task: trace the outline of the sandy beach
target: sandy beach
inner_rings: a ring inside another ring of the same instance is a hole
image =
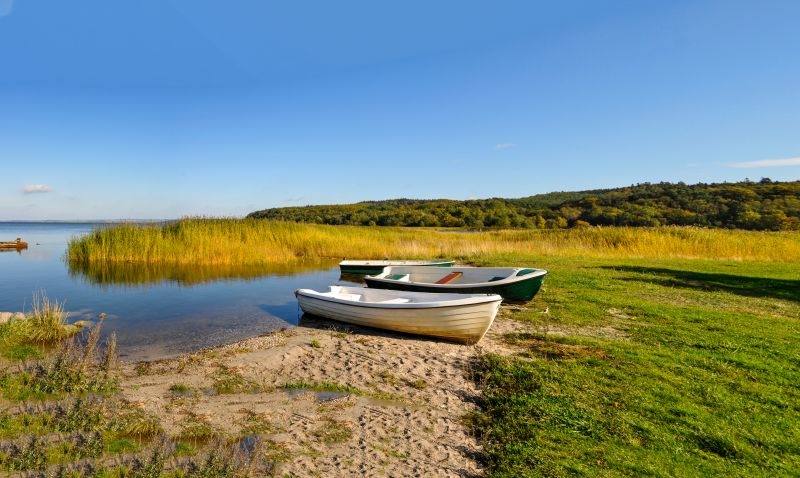
[[[164,361],[122,365],[122,394],[132,405],[159,418],[168,435],[176,436],[192,424],[203,423],[228,436],[242,436],[255,429],[263,438],[259,446],[280,463],[271,472],[278,476],[436,476],[447,477],[482,476],[482,468],[477,460],[481,446],[467,430],[461,417],[475,408],[480,392],[466,374],[473,358],[489,351],[504,354],[513,353],[498,339],[502,334],[522,328],[522,324],[507,318],[508,311],[501,311],[487,335],[476,345],[469,346],[356,327],[320,319],[303,319],[298,327]],[[311,391],[310,387],[323,384],[355,387],[357,393]],[[214,383],[224,379],[238,385],[225,393],[214,393]],[[286,384],[296,385],[288,389],[280,387]],[[296,384],[310,384],[306,390]]]

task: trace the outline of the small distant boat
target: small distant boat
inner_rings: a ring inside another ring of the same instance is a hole
[[[28,248],[28,243],[24,241],[17,237],[16,241],[0,241],[0,249],[7,249],[5,250],[14,249],[19,250]]]
[[[364,279],[368,287],[397,290],[425,292],[478,293],[500,294],[506,301],[525,302],[531,300],[538,292],[547,273],[546,270],[530,268],[498,267],[452,267],[444,271],[431,268],[407,266],[386,267],[379,275],[366,276]]]
[[[400,332],[434,337],[467,344],[477,343],[485,334],[491,325],[499,309],[502,299],[499,295],[441,293],[437,294],[339,286],[331,286],[328,292],[320,292],[308,289],[297,289],[295,293],[300,307],[306,313],[346,323]]]
[[[379,274],[386,266],[425,266],[448,267],[452,266],[455,261],[449,260],[344,260],[339,263],[341,273],[348,274]]]

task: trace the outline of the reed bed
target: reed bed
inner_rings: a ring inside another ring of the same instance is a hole
[[[761,232],[680,227],[642,228],[606,228],[592,227],[561,230],[508,230],[475,232],[437,229],[314,225],[253,219],[226,219],[188,218],[162,225],[144,225],[128,224],[98,229],[87,235],[70,241],[67,254],[71,263],[122,262],[156,264],[253,265],[322,261],[342,258],[363,259],[399,258],[416,259],[446,257],[466,261],[502,255],[616,258],[699,258],[720,260],[800,261],[800,235],[790,232]]]

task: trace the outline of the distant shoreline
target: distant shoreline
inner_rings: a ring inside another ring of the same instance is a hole
[[[0,224],[121,224],[132,223],[153,224],[177,221],[179,219],[107,219],[81,220],[77,219],[63,220],[33,220],[17,219],[15,220],[0,220]]]

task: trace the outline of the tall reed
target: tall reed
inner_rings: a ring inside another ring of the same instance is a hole
[[[800,261],[800,235],[790,232],[767,232],[671,227],[649,228],[579,228],[564,230],[509,230],[474,232],[435,229],[314,225],[251,219],[188,218],[164,225],[127,225],[98,229],[87,235],[70,241],[67,258],[74,263],[122,262],[159,264],[224,265],[257,265],[338,259],[419,258],[447,257],[467,261],[492,255],[557,256],[620,258],[628,257],[651,258],[702,258],[727,260]]]

